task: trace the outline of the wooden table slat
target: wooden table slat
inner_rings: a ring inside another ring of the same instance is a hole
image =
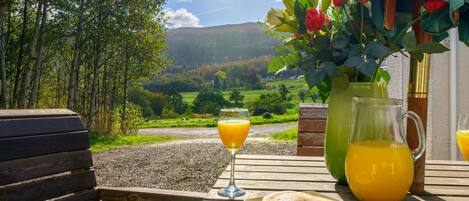
[[[301,181],[310,182],[330,182],[334,183],[337,181],[333,177],[328,174],[306,174],[284,173],[270,173],[248,172],[237,172],[235,175],[235,179],[250,180],[280,181],[296,181],[303,182]],[[437,185],[460,186],[465,186],[469,185],[469,178],[455,178],[433,177],[426,177],[425,182],[429,185]],[[218,178],[223,179],[230,179],[230,172],[226,171]]]
[[[437,196],[419,195],[421,196],[413,195],[409,195],[402,201],[443,201],[441,200],[450,201],[468,201],[469,198],[465,197],[455,196]],[[239,197],[234,200],[241,200],[258,198],[269,194],[278,191],[254,190],[249,190],[245,196]],[[357,201],[353,195],[349,193],[330,193],[322,192],[323,195],[330,197],[339,201]],[[230,200],[230,199],[218,196],[217,193],[217,189],[212,189],[207,195],[206,200]]]
[[[238,155],[235,175],[237,185],[247,190],[247,195],[236,199],[237,200],[265,195],[272,192],[288,190],[299,191],[316,191],[329,196],[338,200],[355,200],[349,188],[336,184],[335,180],[329,174],[325,166],[324,158],[320,157],[284,156],[252,155]],[[436,201],[447,200],[469,200],[469,163],[464,161],[456,161],[428,160],[426,167],[426,176],[425,180],[426,184],[426,193],[418,196],[414,195],[410,195],[404,200],[432,200]],[[218,189],[227,186],[229,181],[229,175],[230,165],[224,170],[212,189],[207,195],[207,200],[213,199],[218,200],[223,198],[216,194]]]

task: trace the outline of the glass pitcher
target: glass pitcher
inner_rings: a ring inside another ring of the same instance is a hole
[[[413,112],[407,111],[403,111],[402,104],[402,100],[393,99],[371,98],[354,98],[352,110],[354,115],[352,133],[346,156],[345,165],[346,175],[348,183],[353,193],[359,200],[374,201],[391,201],[402,200],[406,195],[412,183],[414,170],[414,161],[423,155],[425,148],[425,133],[422,122],[418,115]],[[407,145],[404,121],[407,117],[413,120],[418,131],[419,139],[419,145],[415,150],[411,151]]]

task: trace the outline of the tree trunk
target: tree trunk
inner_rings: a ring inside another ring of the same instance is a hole
[[[70,79],[69,81],[67,105],[67,108],[72,109],[74,109],[76,100],[77,93],[78,77],[80,54],[81,45],[82,27],[84,19],[84,10],[85,0],[80,0],[79,17],[77,28],[75,35],[75,42],[72,62]]]
[[[41,24],[40,32],[39,37],[39,42],[36,59],[35,70],[35,74],[31,95],[29,101],[28,108],[32,108],[36,106],[37,99],[39,87],[39,82],[40,80],[43,57],[43,50],[45,37],[47,14],[48,3],[45,0],[43,3],[43,8]]]
[[[26,31],[28,23],[28,0],[24,0],[23,10],[22,29],[20,36],[19,43],[19,48],[16,66],[15,78],[13,92],[13,97],[11,98],[12,102],[12,103],[9,104],[13,107],[17,107],[18,101],[18,91],[20,86],[19,85],[21,70],[21,66],[23,58],[24,51],[24,47]]]
[[[27,97],[29,93],[30,84],[33,65],[33,61],[36,60],[37,55],[36,54],[36,48],[40,30],[39,25],[40,20],[41,22],[41,14],[44,1],[40,1],[37,8],[36,17],[34,27],[34,32],[33,36],[29,45],[30,50],[29,55],[29,61],[26,66],[25,72],[24,73],[24,77],[21,86],[21,90],[19,94],[18,107],[21,108],[25,108],[27,103]]]
[[[92,88],[89,111],[88,112],[88,121],[87,125],[88,129],[92,129],[93,127],[93,121],[94,115],[96,111],[96,107],[97,87],[97,83],[99,76],[98,70],[99,70],[100,53],[100,49],[99,38],[96,42],[95,46],[95,59],[93,67],[93,73]]]
[[[127,98],[128,78],[129,61],[130,57],[129,59],[128,41],[125,48],[125,61],[124,68],[125,66],[124,73],[124,80],[123,99],[123,105],[121,119],[121,130],[123,134],[127,134],[128,130],[127,125],[127,107]]]
[[[5,41],[3,36],[4,34],[3,27],[4,29],[4,19],[6,2],[2,0],[0,2],[0,63],[1,83],[0,104],[0,108],[8,109],[8,105],[7,101],[8,97],[7,84],[6,70],[5,55]]]

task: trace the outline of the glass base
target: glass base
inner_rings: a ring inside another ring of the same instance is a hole
[[[245,190],[241,188],[239,188],[235,186],[229,186],[218,190],[218,195],[226,197],[228,197],[232,198],[241,196],[245,194]]]

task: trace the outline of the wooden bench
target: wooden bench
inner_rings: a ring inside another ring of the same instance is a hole
[[[53,199],[63,201],[82,201],[107,200],[111,201],[142,200],[148,201],[167,200],[202,200],[206,194],[202,193],[140,188],[97,187],[96,177],[93,168],[92,155],[90,151],[89,135],[80,118],[77,114],[69,110],[59,109],[50,109],[46,110],[0,110],[0,201],[36,201]]]

